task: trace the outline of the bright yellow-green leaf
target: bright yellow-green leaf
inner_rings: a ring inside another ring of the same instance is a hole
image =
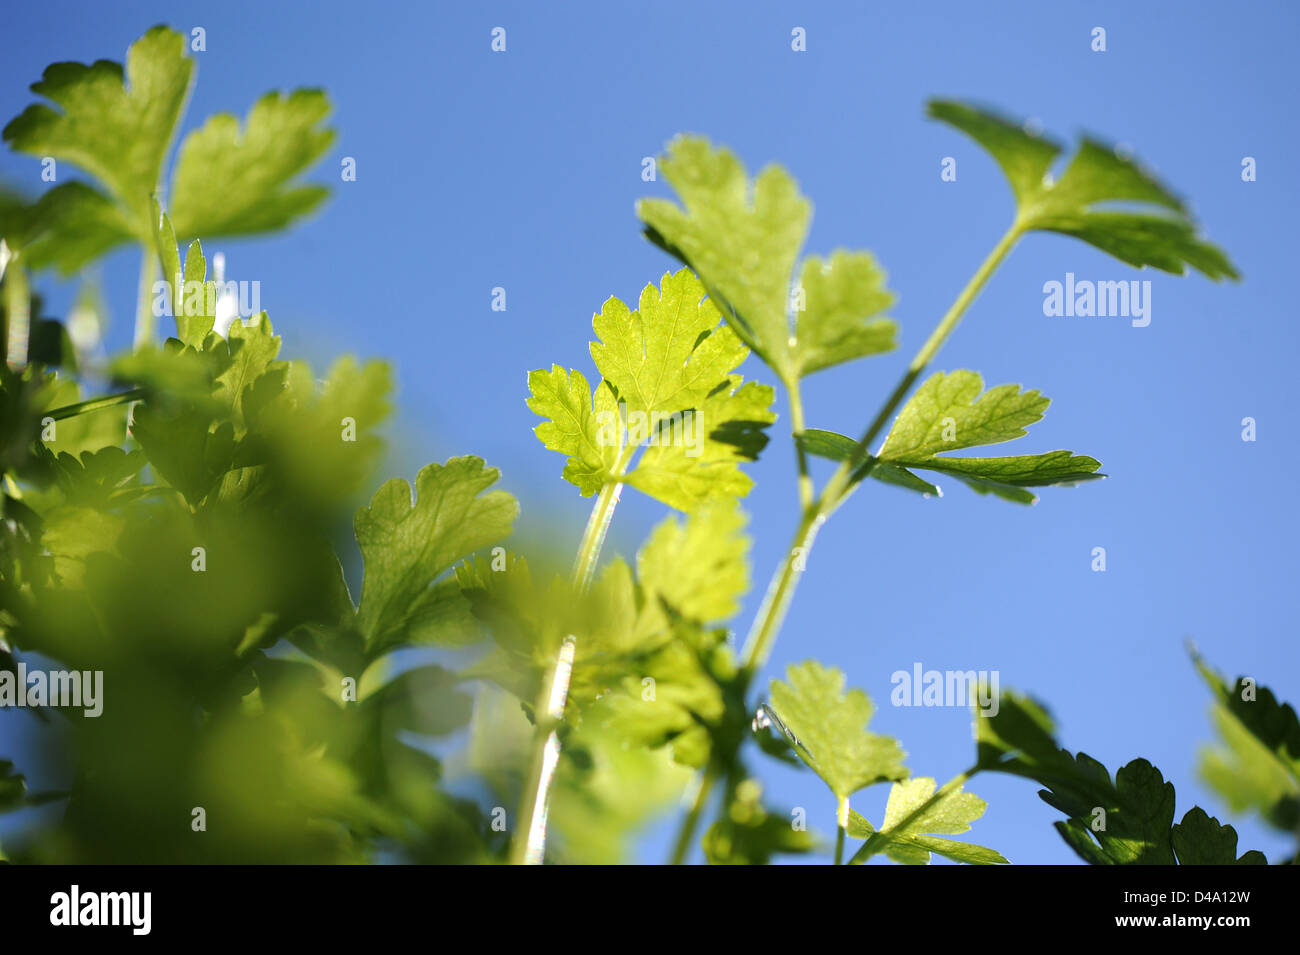
[[[885,274],[868,253],[836,252],[827,263],[812,257],[805,263],[798,286],[792,288],[795,268],[808,231],[812,207],[788,172],[776,164],[767,167],[751,182],[743,165],[729,150],[714,147],[702,137],[682,136],[671,142],[659,168],[676,191],[683,205],[659,199],[643,199],[637,207],[649,238],[695,270],[738,335],[787,382],[827,367],[894,348],[896,326],[879,315],[894,299],[884,287]]]
[[[984,391],[982,378],[975,372],[962,370],[950,373],[938,372],[928,379],[902,409],[879,455],[879,461],[895,470],[893,483],[911,486],[906,479],[915,477],[906,469],[919,468],[952,475],[981,493],[990,493],[1020,503],[1033,503],[1037,498],[1024,488],[1070,484],[1105,477],[1097,472],[1101,465],[1095,459],[1060,450],[1043,454],[992,458],[962,458],[940,456],[940,452],[1004,442],[1023,436],[1027,427],[1039,420],[1050,401],[1035,391],[1022,391],[1017,385],[1003,385]],[[808,447],[814,453],[844,454],[845,437],[819,432]]]
[[[187,135],[180,149],[170,195],[172,218],[179,238],[239,235],[277,230],[315,209],[329,194],[324,186],[295,184],[295,177],[310,168],[334,142],[334,130],[321,126],[331,110],[326,94],[318,90],[297,90],[287,96],[272,92],[260,98],[242,125],[233,114],[213,114],[201,128]]]
[[[612,475],[622,452],[622,441],[617,431],[597,424],[618,420],[617,400],[610,388],[598,384],[594,396],[585,376],[578,370],[565,371],[560,365],[553,365],[550,371],[540,370],[529,372],[528,381],[531,395],[526,404],[533,412],[546,419],[533,430],[547,448],[569,456],[562,476],[578,487],[583,496],[595,495]]]
[[[903,864],[928,864],[932,851],[956,861],[972,864],[1006,864],[1007,860],[995,851],[981,846],[935,837],[929,834],[958,834],[968,831],[972,822],[982,816],[986,808],[985,801],[958,786],[946,792],[937,800],[913,818],[907,818],[935,794],[936,780],[928,777],[915,777],[895,784],[891,790],[881,831],[892,837],[883,850],[890,858]]]
[[[638,556],[638,576],[647,593],[665,600],[676,613],[700,622],[728,620],[739,612],[741,600],[749,588],[749,539],[744,532],[746,517],[736,504],[725,503],[692,514],[684,521],[670,516],[656,527]]]
[[[784,378],[793,379],[796,369],[791,349],[788,315],[791,276],[811,219],[811,204],[801,195],[793,178],[781,166],[769,166],[758,175],[751,186],[744,165],[728,150],[715,148],[703,137],[682,136],[672,141],[659,169],[679,193],[684,209],[664,200],[644,199],[638,205],[638,213],[656,240],[677,254],[695,270],[745,341]]]
[[[721,316],[712,301],[704,298],[704,288],[687,268],[663,276],[659,289],[649,283],[642,291],[637,311],[632,311],[620,300],[611,296],[593,318],[593,327],[600,340],[590,345],[591,358],[629,413],[679,412],[700,407],[708,395],[744,360],[748,352],[731,329],[721,324]]]
[[[626,477],[626,482],[647,494],[679,510],[689,512],[712,503],[746,496],[754,483],[739,467],[742,462],[755,460],[768,441],[765,429],[776,419],[771,407],[775,397],[772,387],[751,382],[743,384],[740,375],[733,375],[692,414],[658,432],[658,439],[649,444]]]
[[[690,272],[684,269],[663,276],[660,288],[646,286],[636,311],[611,297],[592,321],[600,340],[591,345],[591,355],[604,376],[592,392],[583,374],[557,366],[529,373],[529,408],[547,420],[534,430],[545,446],[569,456],[563,475],[585,495],[595,494],[608,482],[626,483],[686,513],[720,500],[744,496],[753,483],[738,467],[741,462],[755,459],[768,440],[763,430],[776,418],[770,408],[775,392],[730,373],[748,354]]]
[[[100,59],[90,66],[78,63],[58,63],[49,67],[32,89],[58,107],[34,103],[6,126],[2,136],[16,150],[40,156],[52,156],[80,166],[106,184],[127,211],[133,232],[143,241],[152,241],[150,208],[163,164],[188,94],[194,70],[194,62],[185,55],[185,37],[164,27],[154,27],[128,49],[125,73],[118,63]]]
[[[856,689],[844,691],[845,678],[842,672],[810,660],[787,668],[787,682],[772,681],[770,689],[771,707],[799,743],[794,747],[800,758],[825,781],[840,804],[855,792],[876,782],[903,779],[909,774],[903,763],[904,753],[896,740],[865,730],[875,710],[866,693]]]
[[[885,273],[871,254],[838,250],[826,261],[811,256],[805,260],[800,285],[804,295],[802,311],[796,306],[796,354],[801,376],[861,357],[889,351],[896,347],[897,325],[891,319],[875,317],[892,305],[896,297],[885,288]]]

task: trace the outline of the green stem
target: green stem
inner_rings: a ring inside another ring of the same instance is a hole
[[[806,565],[807,557],[813,546],[818,531],[825,520],[814,507],[802,517],[792,545],[771,582],[749,632],[742,653],[742,687],[746,690],[767,659],[794,595],[798,579]]]
[[[794,542],[777,569],[749,632],[741,660],[740,688],[742,697],[769,657],[793,597],[801,570],[805,566],[817,533],[821,526],[872,467],[870,448],[893,417],[915,382],[960,322],[961,318],[1026,229],[1019,216],[978,268],[912,360],[904,374],[861,438],[849,459],[841,463],[812,505],[804,511],[794,537]],[[692,842],[699,821],[688,816],[679,832],[678,841]],[[724,760],[710,764],[708,783],[714,782]],[[798,401],[792,399],[792,419]]]
[[[802,519],[791,550],[784,559],[755,622],[742,664],[750,679],[765,663],[797,586],[798,568],[806,562],[818,529],[838,506],[849,487],[855,472],[869,462],[870,447],[894,416],[915,382],[959,323],[961,318],[998,266],[1014,246],[1023,231],[1018,219],[998,242],[914,357],[900,381],[860,439],[851,458],[841,463],[811,508]]]
[[[580,592],[588,590],[617,505],[620,499],[623,485],[620,481],[612,481],[601,488],[588,520],[575,560],[572,576],[573,583]]]
[[[796,461],[798,469],[798,487],[801,510],[805,512],[812,506],[814,499],[814,486],[809,472],[807,456],[802,441],[805,429],[805,423],[801,392],[797,378],[786,384],[791,417],[791,430],[796,452]]]
[[[44,413],[43,417],[48,417],[56,420],[60,420],[118,405],[144,399],[146,393],[144,389],[138,388],[125,392],[92,399],[50,410]]]
[[[535,733],[528,778],[522,793],[521,817],[511,849],[511,864],[541,865],[544,860],[546,831],[550,791],[560,756],[558,728],[562,719],[577,641],[570,635],[563,642],[549,681],[543,683],[534,707]]]
[[[696,793],[685,822],[679,831],[670,861],[671,866],[684,864],[692,847],[694,833],[711,794],[716,778],[716,774],[708,773],[697,779]]]
[[[576,649],[576,637],[570,633],[563,641],[549,679],[541,687],[534,709],[535,730],[534,743],[527,780],[522,792],[520,818],[511,850],[511,863],[538,865],[544,861],[546,832],[550,793],[560,754],[558,730],[563,718]],[[590,586],[623,486],[621,480],[636,448],[625,448],[612,472],[611,477],[598,494],[578,549],[572,573],[573,586],[579,594],[585,593]]]
[[[834,860],[834,865],[838,866],[843,864],[843,856],[848,819],[849,807],[848,799],[838,801],[837,810],[837,833]]]
[[[155,251],[147,246],[142,246],[142,258],[138,284],[136,319],[134,338],[134,347],[137,351],[146,344],[152,344],[156,337],[156,322],[152,307],[153,295],[153,287],[159,268]]]
[[[6,359],[10,369],[21,369],[27,364],[30,330],[30,291],[25,270],[17,254],[10,252],[11,258],[5,271],[4,288],[5,303],[8,320],[6,331]]]
[[[895,839],[898,833],[905,832],[910,825],[954,789],[963,785],[983,768],[977,764],[950,780],[937,790],[926,800],[888,830],[878,830],[870,836],[848,861],[850,865],[862,864],[870,857],[884,851],[885,847]]]
[[[896,387],[860,439],[852,456],[841,464],[823,490],[817,505],[828,515],[835,509],[855,482],[851,479],[865,477],[874,461],[868,462],[871,446],[891,421],[914,384],[958,325],[962,317],[989,279],[1012,249],[1025,229],[1018,217],[986,258],[953,303],[912,360]],[[859,475],[854,474],[864,464],[869,466]]]

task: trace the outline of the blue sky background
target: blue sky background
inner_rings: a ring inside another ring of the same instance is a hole
[[[315,174],[336,192],[317,218],[278,238],[207,245],[227,254],[229,279],[255,279],[288,353],[324,362],[342,350],[393,359],[400,387],[392,471],[410,476],[424,462],[472,451],[504,469],[504,485],[523,499],[525,528],[563,527],[562,549],[574,548],[590,504],[559,478],[562,461],[533,438],[524,374],[555,361],[589,373],[590,316],[611,293],[629,301],[674,264],[640,236],[633,201],[669,188],[641,180],[641,162],[680,130],[704,133],[734,149],[752,169],[776,160],[790,168],[816,206],[808,252],[870,248],[889,270],[903,336],[899,352],[817,375],[805,389],[810,425],[858,434],[915,350],[1010,221],[1012,197],[994,163],[956,131],[924,119],[924,101],[934,94],[974,99],[1038,120],[1061,139],[1085,130],[1128,145],[1193,204],[1196,215],[1246,275],[1240,285],[1135,271],[1070,238],[1030,235],[995,277],[933,367],[978,369],[989,385],[1017,381],[1054,399],[1046,418],[1007,453],[1069,449],[1099,457],[1110,480],[1074,489],[1050,489],[1029,509],[948,486],[940,501],[877,485],[856,496],[822,533],[769,670],[812,656],[840,667],[880,705],[872,728],[901,738],[915,773],[946,779],[973,761],[967,712],[889,706],[890,673],[901,668],[988,669],[1050,703],[1065,743],[1114,767],[1142,754],[1178,784],[1179,815],[1197,801],[1222,818],[1224,809],[1194,778],[1197,748],[1210,738],[1207,696],[1183,650],[1190,637],[1221,670],[1252,675],[1294,701],[1300,694],[1294,618],[1296,511],[1294,260],[1297,211],[1296,6],[1290,3],[846,3],[464,4],[45,2],[6,9],[0,57],[0,116],[7,120],[33,100],[26,89],[52,60],[123,59],[127,45],[154,22],[208,31],[185,130],[216,110],[243,113],[265,90],[322,85],[334,99],[340,141]],[[1074,862],[1030,784],[992,776],[970,785],[990,806],[969,837],[1023,863]],[[785,407],[750,496],[759,594],[797,522]],[[1152,324],[1134,329],[1125,318],[1044,318],[1042,285],[1071,271],[1089,280],[1151,279]],[[810,774],[764,767],[774,803],[805,806],[823,833],[833,826],[831,797]],[[114,320],[111,342],[128,343],[138,261],[133,251],[110,257],[100,273]],[[630,554],[665,509],[625,493],[609,548]],[[4,153],[0,178],[39,190],[39,161]],[[1246,821],[1242,841],[1276,859],[1287,842]],[[61,315],[74,289],[46,279],[39,286]],[[665,857],[668,826],[650,832],[643,859]],[[878,786],[853,804],[878,819],[886,793]],[[356,157],[359,181],[338,183],[340,157]],[[1241,182],[1241,157],[1257,158],[1258,182]],[[494,26],[507,28],[508,52],[489,51]],[[944,156],[958,159],[958,181],[939,181]],[[1258,442],[1241,441],[1242,417],[1258,419]],[[507,288],[507,312],[490,311],[492,287]],[[1107,29],[1107,52],[1090,51],[1092,27]],[[1094,546],[1107,548],[1107,572],[1090,571]],[[807,29],[807,53],[789,48],[794,26]],[[753,359],[746,377],[773,380]]]

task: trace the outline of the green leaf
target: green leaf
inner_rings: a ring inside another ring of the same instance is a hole
[[[1058,746],[1053,722],[1041,705],[1016,693],[1002,692],[996,714],[988,716],[977,710],[974,719],[980,767],[1032,779],[1046,787],[1038,795],[1069,818],[1055,827],[1080,856],[1092,864],[1173,864],[1170,834],[1174,811],[1174,789],[1148,761],[1137,759],[1118,771],[1114,784],[1106,767],[1084,753],[1073,755]]]
[[[16,150],[39,156],[52,156],[78,165],[106,184],[126,210],[134,233],[141,241],[151,242],[151,196],[156,192],[162,165],[190,88],[195,64],[185,55],[186,41],[182,35],[162,26],[151,29],[128,49],[125,73],[119,64],[102,59],[89,66],[77,63],[55,63],[31,89],[61,108],[57,110],[45,104],[33,104],[6,126],[2,137]]]
[[[612,661],[615,676],[626,673],[617,682],[619,692],[600,692],[612,682],[608,678],[594,683],[591,677],[600,671],[582,677],[587,687],[582,691],[588,698],[595,697],[591,717],[619,734],[628,744],[651,747],[668,746],[675,762],[701,769],[707,763],[712,750],[714,734],[722,728],[728,714],[727,695],[738,671],[724,629],[707,629],[691,621],[677,619],[640,641],[641,651]],[[579,658],[585,654],[580,641]]]
[[[591,355],[604,376],[592,393],[583,374],[557,366],[529,373],[529,408],[546,420],[534,430],[545,446],[568,456],[563,476],[588,497],[610,482],[626,483],[684,512],[747,494],[753,481],[738,468],[741,461],[755,460],[767,441],[764,430],[776,418],[770,408],[775,392],[730,372],[748,355],[732,330],[721,324],[716,307],[704,297],[704,288],[686,268],[663,276],[660,288],[645,286],[636,312],[612,296],[592,321],[600,340],[591,345]]]
[[[1060,486],[1104,477],[1094,473],[1100,464],[1092,458],[1072,454],[1066,451],[1054,451],[1043,454],[992,458],[933,458],[925,465],[913,465],[988,485],[1007,485],[1015,487]]]
[[[109,508],[149,493],[148,489],[139,486],[138,475],[146,462],[145,454],[138,450],[127,452],[117,446],[108,446],[94,452],[84,450],[79,458],[65,452],[58,455],[56,478],[67,502],[78,507]]]
[[[1216,700],[1211,716],[1220,737],[1218,745],[1202,750],[1199,768],[1201,776],[1227,803],[1232,812],[1257,811],[1278,830],[1291,832],[1300,824],[1300,721],[1291,705],[1280,702],[1271,690],[1243,677],[1231,685],[1193,650],[1193,660]]]
[[[565,756],[581,755],[582,763],[571,757],[561,761],[548,818],[548,854],[567,864],[611,864],[626,862],[637,846],[635,838],[647,824],[669,812],[693,777],[689,768],[673,762],[667,752],[628,746],[614,734],[585,724],[565,739]]]
[[[809,853],[816,846],[812,834],[805,830],[793,827],[791,813],[772,810],[762,804],[762,788],[757,780],[747,779],[739,783],[719,819],[704,835],[702,843],[706,858],[712,865],[767,865],[776,854]]]
[[[1222,825],[1199,807],[1193,807],[1172,830],[1172,843],[1180,865],[1223,865],[1268,864],[1262,853],[1254,850],[1246,852],[1239,859],[1236,854],[1237,834],[1231,826]]]
[[[600,340],[589,347],[593,361],[628,413],[681,412],[699,407],[745,358],[748,352],[732,330],[721,324],[721,316],[712,301],[704,298],[704,288],[687,268],[662,277],[659,290],[647,283],[634,312],[618,298],[610,297],[593,319],[593,328]]]
[[[106,446],[123,444],[126,437],[126,405],[116,405],[53,422],[53,436],[42,444],[54,453],[67,453],[77,456],[87,451],[96,451]],[[58,378],[53,384],[43,408],[47,411],[79,403],[84,398],[80,386],[72,378]]]
[[[131,433],[144,450],[154,471],[172,487],[179,491],[192,507],[198,507],[234,464],[237,439],[231,422],[214,422],[206,411],[192,406],[166,408],[152,404],[142,404],[134,410]]]
[[[185,257],[183,287],[172,290],[175,298],[174,316],[177,324],[179,341],[199,349],[213,330],[216,319],[216,306],[221,291],[214,282],[207,282],[206,260],[200,243],[197,239],[190,244]]]
[[[173,315],[179,314],[183,305],[183,292],[185,276],[180,258],[177,240],[170,218],[162,209],[156,198],[152,202],[152,217],[155,225],[154,234],[154,241],[161,269],[162,279],[171,290],[170,303]],[[202,339],[197,342],[186,342],[196,347]],[[206,261],[203,268],[206,272]]]
[[[375,715],[388,733],[407,731],[429,736],[444,736],[466,726],[470,721],[473,710],[473,698],[457,689],[458,679],[456,674],[440,666],[428,665],[406,670],[361,700],[363,710]]]
[[[842,805],[853,793],[876,782],[902,779],[907,776],[903,751],[896,740],[868,732],[866,728],[874,712],[874,707],[867,695],[859,690],[844,691],[845,676],[837,669],[824,667],[814,660],[787,668],[787,682],[772,681],[770,689],[771,706],[799,743],[795,750],[808,766],[821,777]]]
[[[643,199],[637,207],[649,238],[693,269],[740,338],[787,382],[849,360],[889,350],[895,346],[896,325],[878,316],[894,299],[884,286],[885,275],[870,254],[838,251],[826,262],[812,257],[805,262],[798,290],[791,296],[792,276],[810,224],[811,206],[787,171],[777,165],[768,166],[751,182],[743,165],[728,149],[716,149],[702,137],[682,136],[671,142],[659,168],[681,198],[682,207],[661,199]]]
[[[936,486],[927,482],[905,468],[885,463],[869,455],[851,478],[851,484],[858,484],[865,475],[883,483],[901,487],[929,496],[942,497],[942,491]],[[807,429],[796,439],[805,452],[837,462],[851,461],[858,444],[855,440],[839,433],[818,429]]]
[[[241,447],[241,464],[268,464],[274,468],[284,489],[292,495],[291,503],[333,509],[366,486],[374,462],[384,448],[376,430],[389,415],[392,369],[383,361],[360,363],[347,355],[336,361],[320,386],[311,368],[303,362],[271,362],[266,371],[243,388],[238,406],[249,433]],[[235,335],[269,335],[269,325],[259,331],[253,324]],[[217,356],[226,345],[215,334],[208,339]],[[275,339],[257,339],[263,357]]]
[[[777,417],[770,409],[776,394],[770,386],[751,382],[742,384],[740,375],[732,375],[691,415],[661,429],[625,477],[626,482],[659,501],[684,512],[747,495],[754,481],[738,467],[743,462],[756,460],[768,440],[765,430]]]
[[[320,127],[331,110],[326,94],[318,90],[298,90],[287,96],[272,92],[259,99],[241,127],[235,115],[213,114],[200,129],[188,134],[180,148],[170,197],[176,234],[182,238],[242,235],[276,230],[311,212],[329,195],[324,186],[295,184],[295,177],[312,166],[331,146],[336,135],[332,129]]]
[[[1030,132],[1022,125],[964,103],[936,99],[928,103],[928,115],[963,131],[990,152],[1004,172],[1018,200],[1023,203],[1033,198],[1041,188],[1053,162],[1061,151],[1061,147],[1049,139]]]
[[[1002,385],[983,392],[982,377],[974,371],[961,370],[950,373],[937,372],[926,381],[906,404],[896,420],[880,453],[881,460],[892,462],[927,461],[940,452],[1004,442],[1024,436],[1026,426],[1039,421],[1050,402],[1037,391],[1022,392],[1018,385]]]
[[[893,350],[896,346],[897,324],[890,319],[875,317],[893,304],[895,296],[885,288],[886,274],[870,253],[837,250],[827,262],[812,255],[805,260],[800,285],[805,297],[803,310],[797,312],[797,359],[801,376],[859,358]]]
[[[609,564],[586,595],[575,595],[567,589],[530,602],[535,609],[550,600],[559,603],[550,632],[579,634],[569,702],[584,714],[582,720],[607,726],[626,742],[654,748],[668,745],[676,762],[697,767],[707,763],[714,736],[729,712],[726,700],[737,669],[723,629],[711,629],[706,624],[735,616],[749,584],[745,516],[733,502],[691,513],[684,522],[671,515],[658,525],[638,555],[638,581],[621,559]]]
[[[1100,465],[1095,459],[1060,450],[1036,455],[993,458],[967,458],[939,457],[939,452],[1008,441],[1025,435],[1025,428],[1039,420],[1050,402],[1037,391],[1023,391],[1016,385],[1002,385],[984,392],[981,375],[962,369],[951,373],[937,372],[927,380],[903,408],[878,456],[883,463],[902,469],[918,468],[952,475],[981,493],[992,493],[1018,503],[1032,504],[1037,498],[1023,487],[1066,486],[1106,476],[1096,473]],[[828,437],[819,434],[813,446],[847,456],[841,436]],[[899,484],[903,479],[896,473],[887,476]]]
[[[69,506],[56,506],[42,515],[44,524],[40,543],[52,559],[53,576],[65,587],[80,587],[85,579],[87,560],[93,555],[112,551],[125,526],[125,519],[118,515],[87,507]]]
[[[978,762],[981,768],[993,768],[1002,760],[1020,760],[1022,765],[1044,765],[1068,756],[1061,748],[1055,737],[1055,724],[1044,707],[1033,699],[1013,692],[999,693],[997,711],[976,709],[974,716],[974,729],[977,746]]]
[[[119,385],[137,387],[145,391],[147,400],[170,404],[180,400],[218,415],[221,406],[212,398],[214,372],[226,356],[214,353],[206,353],[184,345],[176,339],[170,339],[160,348],[147,344],[134,351],[121,354],[111,360],[108,369],[111,379]]]
[[[638,212],[652,238],[688,264],[699,275],[741,338],[786,380],[793,380],[797,368],[790,344],[791,332],[787,317],[791,275],[809,226],[811,206],[789,174],[779,166],[767,166],[750,185],[744,165],[728,150],[714,148],[705,138],[684,136],[674,139],[658,168],[680,195],[684,210],[665,200],[647,199],[638,202]]]
[[[973,844],[935,837],[926,833],[958,834],[968,831],[972,822],[982,816],[986,808],[985,801],[958,786],[946,790],[930,804],[925,804],[935,795],[936,783],[932,777],[917,777],[893,783],[880,833],[889,837],[882,851],[894,861],[907,865],[928,864],[933,852],[957,862],[972,864],[1007,864],[1007,860],[994,850]],[[850,834],[872,836],[871,826],[859,816],[856,821],[851,819]]]
[[[975,729],[980,769],[996,771],[1031,779],[1046,787],[1038,795],[1068,818],[1054,825],[1067,843],[1089,864],[1174,864],[1175,860],[1183,864],[1200,864],[1212,858],[1227,863],[1235,862],[1236,832],[1194,808],[1175,826],[1175,790],[1147,760],[1137,759],[1118,769],[1113,783],[1106,767],[1083,752],[1073,755],[1060,748],[1055,738],[1053,722],[1041,705],[1026,697],[1004,691],[993,717],[975,713]],[[1244,864],[1264,861],[1258,853],[1248,852],[1239,860]]]
[[[730,619],[741,610],[740,600],[748,590],[750,581],[748,555],[750,542],[744,531],[746,516],[735,504],[721,504],[692,514],[683,522],[671,516],[657,526],[638,555],[638,578],[647,593],[667,603],[675,613],[702,623]]]
[[[64,276],[70,275],[116,246],[132,239],[135,233],[123,210],[101,192],[83,182],[74,180],[56,185],[31,204],[0,188],[0,235],[12,249],[20,251],[24,266],[33,271],[53,266]]]
[[[608,439],[609,429],[597,424],[617,420],[618,408],[613,389],[599,384],[594,396],[585,376],[577,370],[568,371],[554,364],[549,372],[541,369],[529,372],[528,381],[531,395],[527,402],[529,409],[546,420],[533,429],[546,448],[568,456],[562,477],[578,487],[583,496],[595,495],[613,475],[623,448],[618,438]]]
[[[1131,158],[1095,140],[1085,137],[1059,181],[1053,181],[1049,171],[1060,150],[1058,145],[1002,117],[959,102],[936,100],[929,103],[929,115],[967,133],[993,155],[1010,183],[1018,201],[1017,223],[1023,231],[1048,231],[1074,236],[1135,267],[1151,266],[1181,276],[1189,266],[1213,280],[1240,275],[1222,250],[1200,238],[1183,202]],[[1133,203],[1140,211],[1115,211],[1115,203]]]
[[[1083,857],[1093,863],[1104,862],[1112,864],[1174,864],[1170,833],[1175,813],[1175,792],[1172,783],[1166,782],[1158,769],[1144,759],[1135,759],[1118,770],[1115,775],[1114,794],[1109,800],[1103,828],[1094,828],[1100,818],[1092,815],[1097,807],[1081,806],[1072,792],[1041,794],[1045,801],[1070,815],[1073,828],[1091,833],[1097,844],[1097,853],[1079,852]],[[1105,769],[1091,760],[1099,778],[1105,775]],[[1059,832],[1065,823],[1056,823]],[[1086,818],[1090,825],[1083,825]]]
[[[446,604],[459,604],[462,599],[456,587],[432,585],[463,558],[508,536],[519,509],[515,499],[502,490],[488,491],[500,474],[477,457],[451,458],[445,465],[429,464],[417,474],[414,501],[410,484],[397,478],[382,485],[368,506],[357,511],[354,530],[366,565],[357,623],[373,655],[400,642],[463,644],[464,634],[437,626],[456,612]]]
[[[243,399],[246,391],[268,371],[279,352],[281,339],[274,335],[269,317],[263,312],[248,323],[236,321],[229,327],[225,341],[230,363],[217,376],[215,398],[229,408],[240,431],[244,430]]]

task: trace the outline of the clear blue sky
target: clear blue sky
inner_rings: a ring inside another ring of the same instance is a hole
[[[1142,754],[1178,784],[1180,814],[1196,801],[1222,817],[1223,807],[1195,781],[1196,750],[1210,735],[1206,697],[1182,648],[1191,637],[1221,670],[1252,675],[1294,701],[1300,696],[1300,660],[1294,635],[1297,521],[1292,482],[1300,467],[1292,394],[1298,345],[1294,311],[1297,128],[1296,5],[1195,2],[477,4],[45,2],[7,8],[0,45],[0,112],[6,120],[32,101],[26,88],[52,60],[122,59],[127,44],[155,22],[207,29],[188,126],[217,110],[243,113],[264,90],[310,85],[330,91],[342,137],[318,173],[338,186],[320,216],[280,238],[224,244],[230,278],[261,280],[262,300],[292,353],[323,359],[342,350],[393,359],[400,380],[397,471],[470,451],[501,467],[532,528],[561,521],[573,547],[590,504],[559,478],[562,462],[534,439],[524,373],[556,361],[589,372],[590,315],[610,293],[629,300],[673,264],[640,236],[633,201],[668,187],[641,181],[641,163],[678,131],[698,131],[732,147],[752,169],[773,159],[790,167],[816,206],[808,251],[871,248],[889,271],[903,333],[899,353],[815,376],[808,391],[810,425],[858,433],[913,352],[1008,223],[1012,199],[994,164],[955,131],[923,119],[924,101],[933,94],[977,99],[1038,121],[1061,138],[1086,130],[1131,147],[1181,193],[1246,275],[1239,285],[1134,271],[1069,238],[1031,235],[993,280],[935,366],[978,369],[988,382],[1040,388],[1054,403],[1016,452],[1072,449],[1101,459],[1109,481],[1048,492],[1029,510],[950,486],[941,501],[876,486],[857,496],[822,533],[770,669],[812,656],[842,668],[880,704],[873,728],[901,738],[915,773],[948,778],[972,761],[966,711],[889,707],[890,673],[912,667],[1000,670],[1002,684],[1028,690],[1051,704],[1066,744],[1115,766]],[[990,802],[970,837],[1019,862],[1072,862],[1031,784],[983,777],[970,787]],[[754,471],[755,589],[764,586],[796,523],[793,466],[783,407],[776,438]],[[1044,317],[1042,285],[1069,272],[1088,279],[1152,279],[1152,324],[1135,329],[1122,319]],[[805,806],[824,832],[831,827],[832,801],[811,775],[765,768],[774,802]],[[137,264],[133,253],[112,257],[102,272],[120,343],[128,340]],[[615,521],[612,547],[631,553],[663,508],[628,493]],[[39,189],[39,163],[5,153],[0,177]],[[1246,822],[1243,842],[1276,858],[1284,842]],[[340,157],[357,158],[358,182],[337,184]],[[858,800],[867,816],[879,816],[884,787]],[[663,858],[666,829],[654,831],[643,857]],[[490,53],[490,30],[506,27],[508,52]],[[1257,158],[1258,182],[1241,182],[1241,157]],[[940,182],[942,157],[958,159],[958,181]],[[1240,440],[1242,417],[1258,419],[1258,442]],[[490,311],[492,287],[507,288],[508,311]],[[1107,29],[1107,52],[1090,51],[1092,27]],[[807,29],[807,53],[790,51],[794,26]],[[1107,548],[1107,572],[1090,571],[1095,546]],[[70,290],[46,281],[57,314]],[[747,376],[772,380],[755,360]]]

